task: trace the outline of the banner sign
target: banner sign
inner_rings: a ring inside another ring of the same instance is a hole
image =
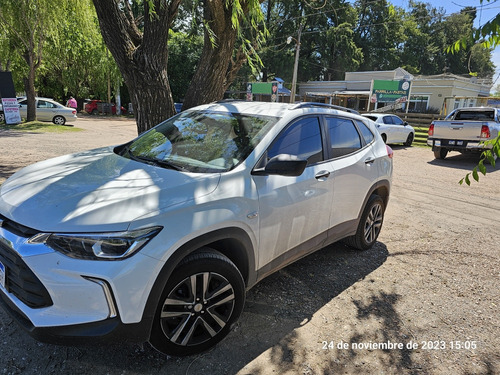
[[[406,80],[397,81],[375,80],[374,79],[373,84],[372,94],[370,99],[371,103],[382,102],[390,102],[403,103],[408,101],[410,90],[410,82]]]
[[[2,101],[3,110],[6,124],[16,124],[21,122],[21,118],[19,112],[19,106],[16,98],[16,94],[13,81],[11,72],[0,72],[0,97]]]
[[[2,102],[3,110],[5,118],[5,123],[8,124],[17,124],[21,122],[21,119],[19,110],[19,106],[18,102],[16,98],[2,98]]]
[[[278,82],[255,82],[253,83],[247,83],[247,100],[249,101],[253,100],[253,95],[256,94],[267,95],[271,95],[271,102],[277,102],[278,86]]]

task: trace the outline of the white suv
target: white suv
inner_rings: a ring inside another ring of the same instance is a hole
[[[22,169],[3,184],[0,190],[0,303],[33,336],[41,341],[71,343],[81,340],[102,340],[110,338],[141,342],[148,341],[161,352],[176,355],[188,355],[208,349],[227,335],[244,307],[245,291],[269,274],[303,256],[342,238],[359,250],[371,248],[380,232],[391,186],[392,150],[386,146],[375,128],[361,116],[315,103],[288,104],[228,101],[197,107],[180,113],[126,144],[51,159]]]

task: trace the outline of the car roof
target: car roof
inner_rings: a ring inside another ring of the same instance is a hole
[[[292,114],[294,110],[297,110],[297,114],[302,114],[307,112],[324,113],[338,113],[339,111],[348,112],[355,114],[359,114],[357,111],[343,107],[330,105],[322,103],[308,102],[295,103],[291,104],[285,103],[261,102],[255,101],[228,100],[221,101],[199,106],[192,108],[194,110],[206,110],[222,112],[233,112],[251,115],[257,115],[279,117],[283,117]]]
[[[41,100],[52,101],[56,101],[52,98],[42,97],[35,97],[35,100]],[[17,99],[18,101],[22,100],[26,100],[28,98],[25,96],[21,97],[18,97]]]
[[[458,108],[454,110],[456,111],[494,111],[498,108],[490,107],[461,107],[463,108]]]
[[[366,113],[361,115],[366,117],[370,116],[378,118],[390,115],[391,115],[393,114],[379,113]]]

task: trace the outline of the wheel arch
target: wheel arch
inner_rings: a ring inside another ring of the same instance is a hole
[[[372,186],[365,198],[361,209],[358,215],[358,220],[360,219],[366,205],[370,197],[375,194],[380,196],[384,203],[384,211],[386,208],[389,200],[390,190],[390,182],[387,180],[380,180],[376,184]]]
[[[234,263],[241,273],[247,289],[256,283],[257,276],[255,270],[255,256],[252,242],[249,236],[242,228],[232,227],[218,230],[204,234],[189,241],[178,248],[167,260],[155,281],[148,297],[143,315],[142,321],[149,330],[148,337],[150,337],[155,310],[163,290],[168,280],[173,272],[183,259],[205,247],[209,247],[225,256]]]

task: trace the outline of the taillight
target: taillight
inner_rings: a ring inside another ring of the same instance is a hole
[[[428,130],[428,134],[429,136],[433,136],[434,132],[434,123],[431,123],[431,124]]]
[[[489,127],[486,125],[482,125],[481,132],[481,138],[490,138],[491,135]]]
[[[72,114],[74,115],[78,112],[75,110],[71,112],[73,113]]]
[[[387,145],[386,144],[386,148],[388,155],[388,157],[392,159],[393,157],[393,151],[391,147]]]

